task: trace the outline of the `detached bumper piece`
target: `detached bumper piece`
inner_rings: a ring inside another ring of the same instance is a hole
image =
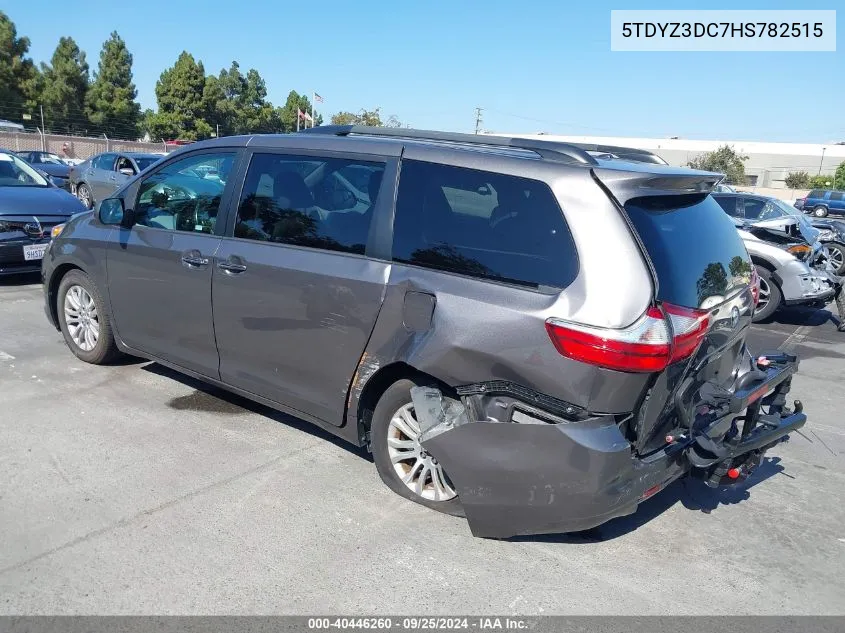
[[[494,383],[461,387],[461,401],[445,397],[437,388],[416,388],[412,391],[423,447],[442,464],[458,493],[473,536],[503,538],[526,534],[572,532],[592,528],[613,518],[634,513],[641,502],[692,471],[712,485],[740,482],[760,461],[764,452],[807,421],[799,402],[791,411],[784,406],[792,375],[797,368],[797,357],[772,353],[757,360],[734,393],[726,391],[701,428],[689,423],[694,406],[679,412],[682,432],[662,449],[645,457],[637,456],[622,433],[618,416],[592,414],[562,402],[552,402],[553,413],[542,406],[551,404],[508,383]]]

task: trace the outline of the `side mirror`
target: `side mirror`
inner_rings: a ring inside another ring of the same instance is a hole
[[[135,175],[135,171],[131,168],[127,168],[126,167],[119,169],[119,173],[130,177]]]
[[[98,217],[101,223],[105,225],[118,225],[125,226],[128,219],[131,214],[127,214],[124,209],[123,200],[119,198],[104,199],[100,204],[98,211]]]

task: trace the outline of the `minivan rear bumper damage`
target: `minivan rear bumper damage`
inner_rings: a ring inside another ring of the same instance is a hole
[[[442,464],[457,491],[473,536],[499,538],[528,534],[571,532],[592,528],[611,519],[634,513],[640,502],[665,488],[670,482],[691,473],[713,486],[741,482],[761,460],[765,451],[805,424],[806,417],[797,401],[794,410],[785,407],[785,398],[798,363],[795,357],[782,354],[768,356],[765,367],[758,365],[752,380],[718,402],[703,418],[679,411],[679,420],[693,420],[686,432],[673,438],[664,448],[647,456],[637,456],[624,436],[616,416],[575,415],[570,419],[536,409],[536,404],[490,394],[484,389],[463,389],[462,404],[443,398],[439,389],[419,388],[412,390],[423,447]],[[497,409],[508,412],[495,418],[489,414]]]

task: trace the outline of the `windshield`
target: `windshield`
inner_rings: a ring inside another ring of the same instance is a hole
[[[163,157],[159,156],[139,156],[135,157],[135,161],[141,171],[145,170],[149,166],[159,161]]]
[[[44,187],[48,186],[47,181],[33,168],[24,161],[16,156],[5,153],[0,153],[0,187],[23,186],[33,186]]]

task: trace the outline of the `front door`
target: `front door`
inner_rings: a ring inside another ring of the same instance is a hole
[[[228,176],[236,154],[236,150],[217,150],[194,153],[165,164],[128,190],[124,205],[134,213],[135,223],[131,228],[120,228],[114,232],[107,257],[107,264],[111,301],[117,332],[125,343],[133,348],[212,378],[218,378],[218,357],[215,342],[211,303],[212,262],[221,242],[217,225],[218,215],[225,207],[229,193]],[[212,165],[225,175],[219,180],[204,179],[197,167]]]
[[[366,257],[371,223],[387,163],[325,155],[294,156],[255,150],[248,168],[236,216],[217,252],[213,278],[213,306],[222,381],[333,424],[342,424],[347,391],[377,317],[390,264]],[[349,180],[336,177],[353,164],[368,171],[366,191],[341,191],[338,184]]]

